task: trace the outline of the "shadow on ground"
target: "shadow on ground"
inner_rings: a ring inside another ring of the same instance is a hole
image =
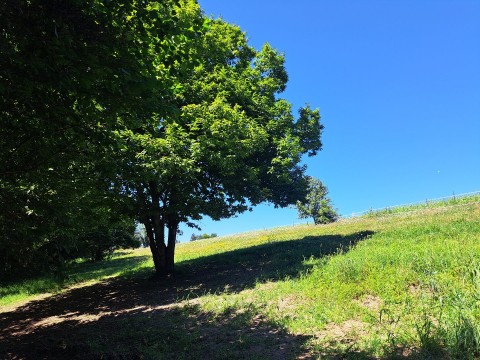
[[[194,359],[202,357],[206,359],[278,359],[313,358],[312,354],[307,350],[309,337],[289,334],[250,309],[233,309],[219,315],[204,312],[196,305],[177,306],[179,300],[196,298],[206,293],[223,292],[236,292],[252,287],[259,281],[282,279],[287,276],[293,277],[306,270],[304,259],[328,255],[343,250],[374,233],[369,231],[343,236],[306,237],[300,240],[276,242],[179,263],[177,275],[173,278],[162,280],[139,278],[115,279],[97,284],[73,289],[46,299],[32,302],[11,312],[0,313],[0,355],[7,359]]]
[[[317,258],[334,254],[341,250],[347,250],[358,242],[374,234],[372,231],[363,231],[344,236],[337,235],[315,236],[307,236],[299,240],[277,241],[265,244],[203,257],[180,263],[177,267],[176,278],[188,282],[192,274],[198,287],[196,291],[192,287],[193,296],[207,292],[237,292],[254,286],[257,282],[281,280],[288,276],[295,277],[314,265],[305,265],[305,261],[312,257]]]

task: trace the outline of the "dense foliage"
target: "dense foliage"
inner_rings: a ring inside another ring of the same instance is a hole
[[[225,22],[206,18],[194,0],[144,1],[71,0],[67,1],[11,0],[0,4],[0,162],[4,165],[0,172],[0,250],[3,275],[19,267],[31,272],[46,265],[46,254],[58,263],[97,242],[111,243],[113,234],[123,233],[136,220],[144,225],[157,272],[163,274],[172,273],[178,224],[184,222],[192,225],[204,215],[219,219],[233,215],[267,200],[277,206],[286,206],[303,197],[306,191],[305,168],[299,164],[303,154],[313,155],[321,148],[319,112],[308,107],[301,108],[298,119],[294,120],[290,103],[278,97],[288,82],[283,56],[267,44],[259,51],[251,48],[240,29]]]
[[[187,38],[196,36],[193,29],[176,26],[175,1],[161,2],[103,1],[99,0],[31,1],[9,0],[0,4],[0,154],[0,200],[3,206],[0,210],[0,248],[2,273],[19,267],[31,272],[43,267],[48,262],[44,253],[39,251],[46,248],[53,265],[62,262],[63,254],[73,252],[80,244],[86,228],[105,227],[112,228],[112,220],[104,216],[97,217],[98,212],[116,213],[112,217],[133,219],[125,203],[120,203],[111,189],[110,174],[116,173],[108,154],[116,148],[115,139],[112,134],[118,126],[128,124],[132,127],[159,112],[166,113],[168,104],[160,99],[173,97],[172,64],[180,58]]]

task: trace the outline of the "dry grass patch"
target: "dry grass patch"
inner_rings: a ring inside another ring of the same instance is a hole
[[[366,336],[369,332],[370,325],[364,322],[357,320],[351,319],[343,322],[339,324],[331,323],[327,324],[322,331],[315,335],[322,343],[325,343],[331,346],[336,346],[340,344],[348,346],[353,346],[361,339]]]

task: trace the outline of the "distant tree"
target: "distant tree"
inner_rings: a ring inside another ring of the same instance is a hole
[[[109,209],[93,209],[97,214],[97,221],[92,223],[90,220],[90,226],[84,229],[76,241],[78,252],[73,254],[79,256],[88,258],[93,262],[100,261],[111,255],[116,249],[131,249],[141,247],[141,242],[139,238],[135,236],[135,224],[134,220],[126,216],[119,214],[110,212]]]
[[[205,233],[200,235],[192,234],[190,241],[195,241],[205,239],[218,237],[216,233],[209,234]]]
[[[145,229],[144,229],[143,225],[137,225],[137,229],[135,231],[134,236],[140,244],[140,246],[144,248],[148,247],[148,239],[146,235]]]
[[[308,192],[304,201],[298,201],[296,205],[300,219],[312,217],[315,224],[324,224],[336,221],[338,219],[338,215],[333,206],[329,197],[327,197],[328,189],[320,180],[313,177],[308,177]]]

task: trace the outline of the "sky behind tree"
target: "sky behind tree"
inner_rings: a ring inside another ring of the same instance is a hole
[[[440,1],[411,1],[407,0],[371,1],[303,0],[299,1],[245,0],[240,2],[211,0],[198,0],[205,13],[237,25],[246,32],[252,46],[258,49],[266,42],[285,54],[289,81],[287,89],[281,96],[298,108],[306,103],[320,110],[325,128],[323,136],[323,150],[315,157],[305,159],[308,174],[322,180],[330,190],[330,196],[339,213],[345,215],[374,208],[380,208],[480,190],[480,20],[480,1],[472,0]],[[202,233],[216,233],[220,235],[299,223],[295,209],[274,209],[266,204],[235,218],[214,222],[207,219],[201,221]],[[199,230],[184,228],[183,242]]]

